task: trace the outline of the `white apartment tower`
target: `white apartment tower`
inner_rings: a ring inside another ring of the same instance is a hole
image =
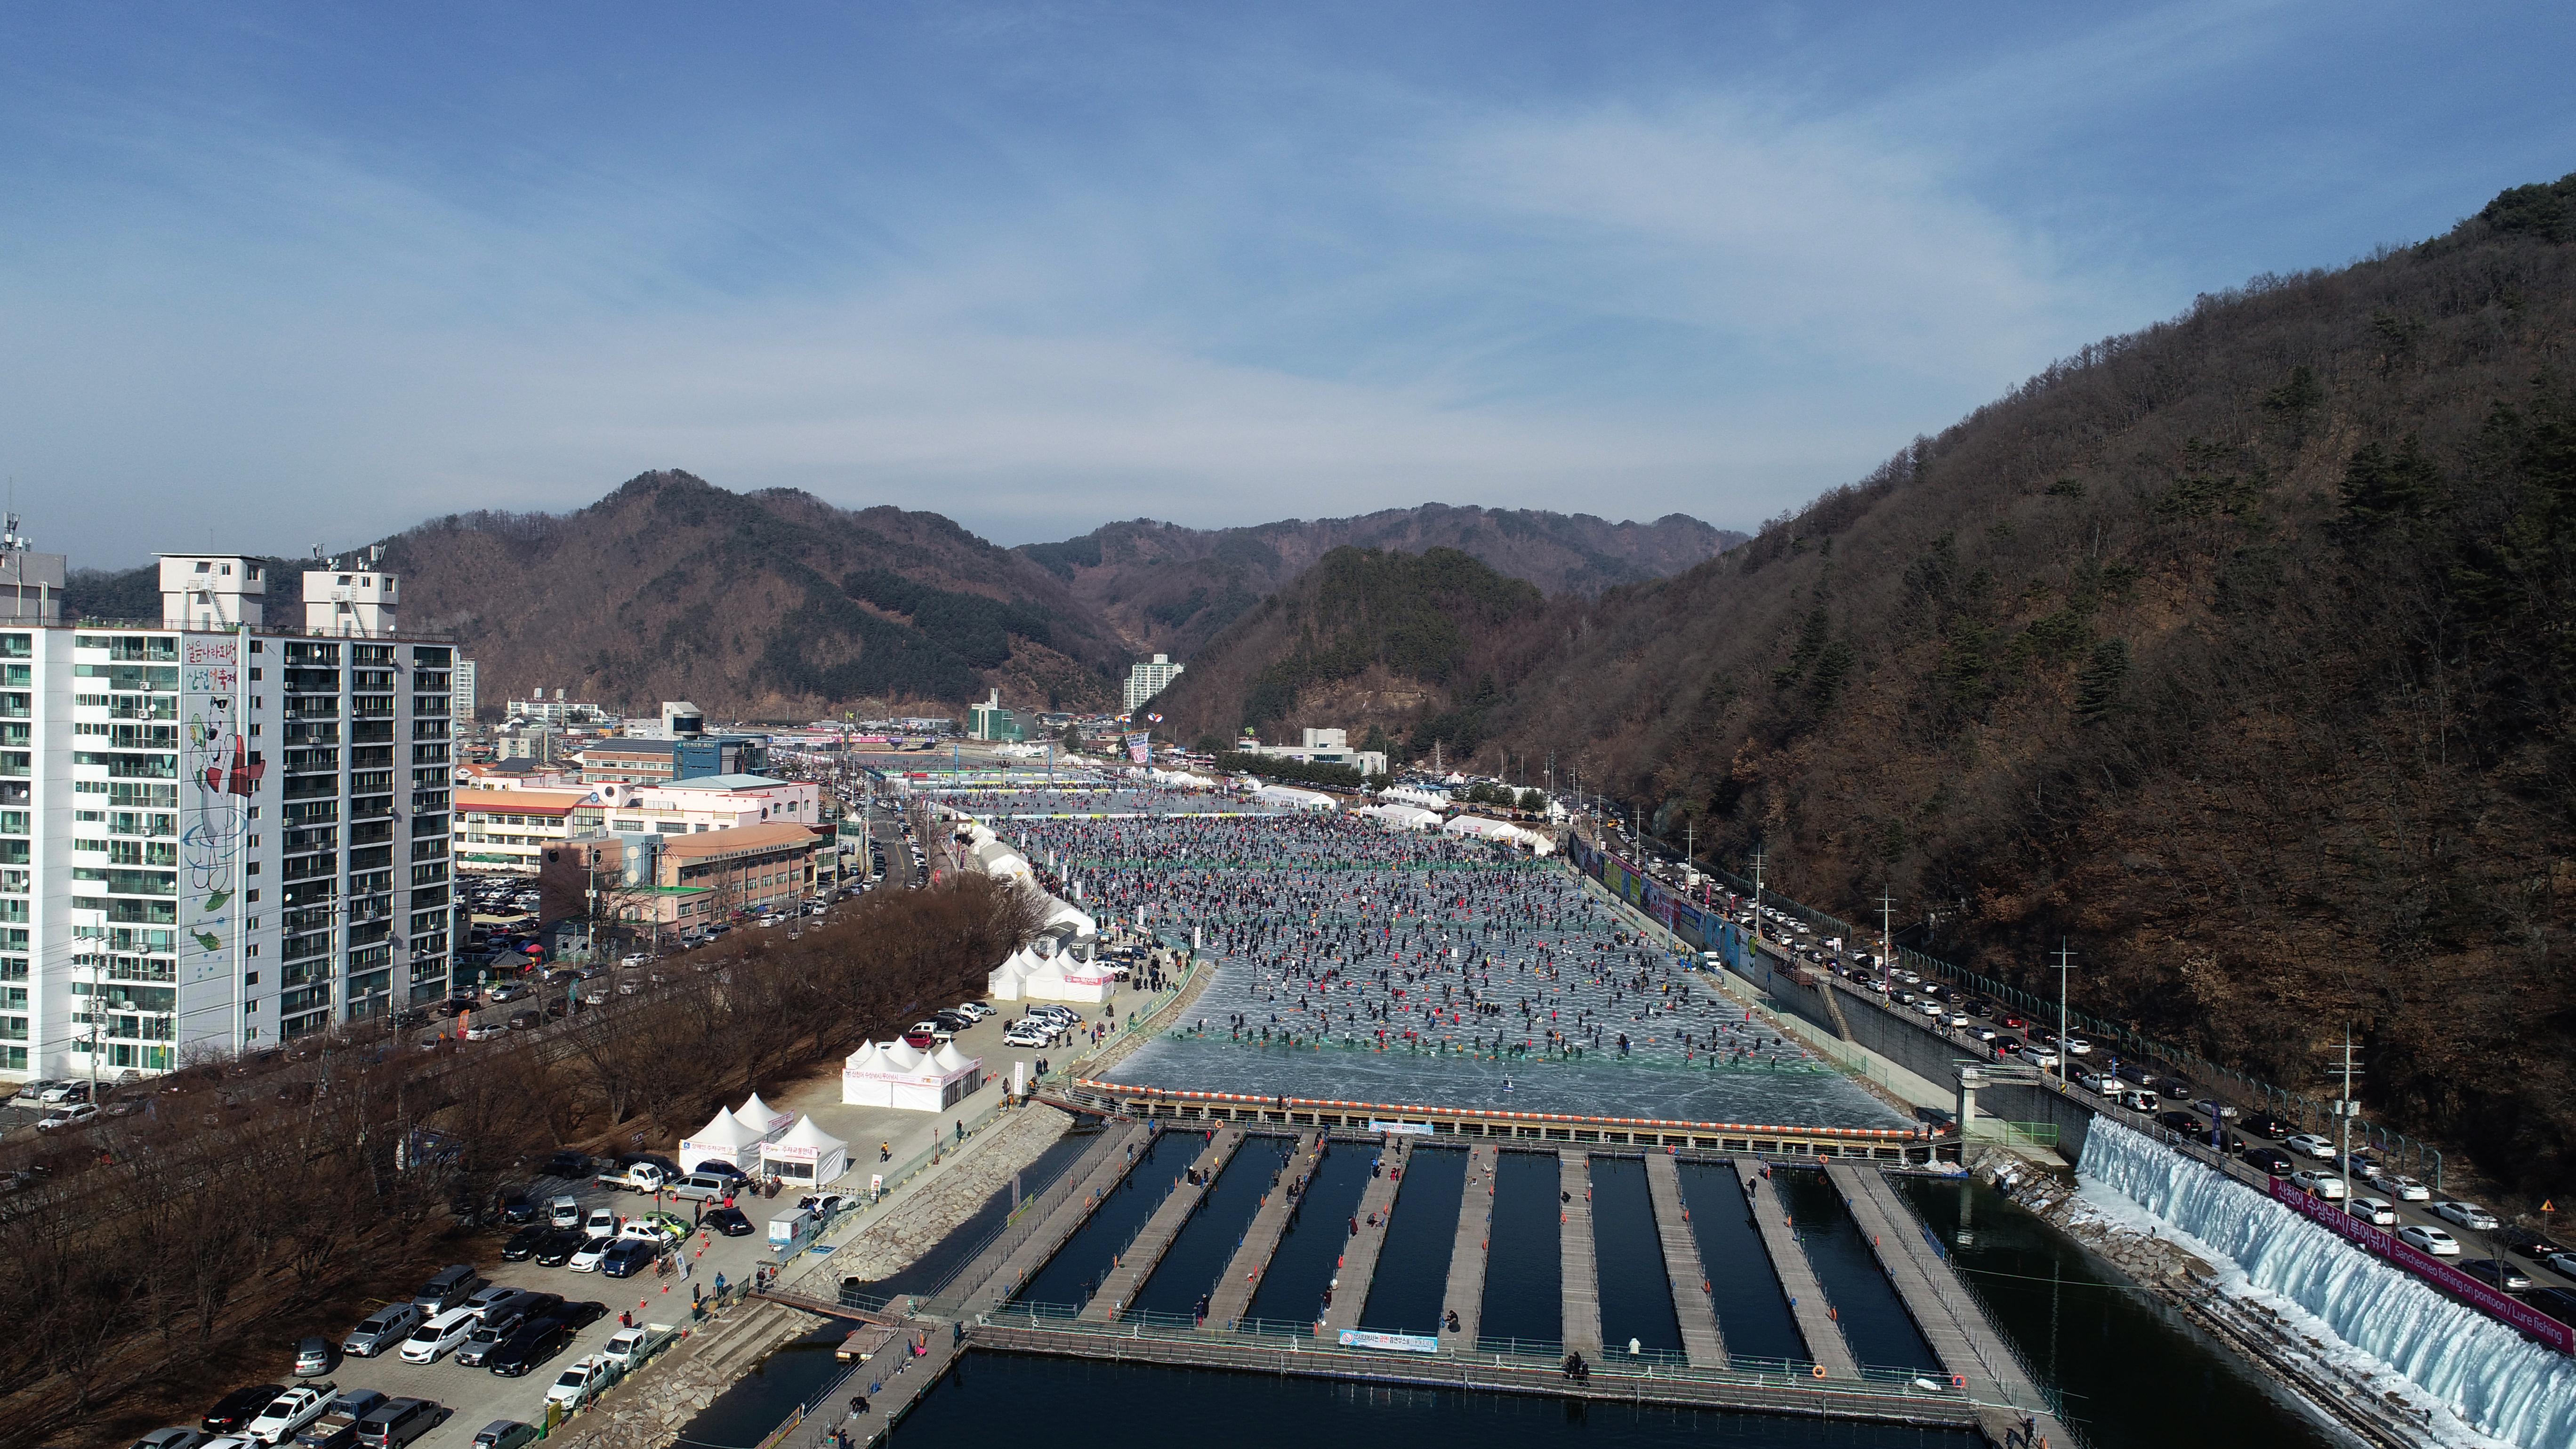
[[[1157,653],[1150,660],[1132,663],[1130,676],[1125,685],[1124,698],[1126,711],[1132,712],[1166,687],[1184,671],[1185,666],[1171,661],[1167,654]]]
[[[82,1077],[154,1072],[444,997],[449,957],[450,643],[397,632],[392,575],[325,569],[306,574],[306,618],[299,627],[268,624],[261,563],[235,554],[162,555],[160,620],[62,620],[59,597],[10,615],[8,588],[20,576],[61,580],[63,556],[31,553],[12,533],[0,562],[0,1075]]]

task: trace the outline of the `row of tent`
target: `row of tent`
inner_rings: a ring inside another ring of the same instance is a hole
[[[685,1175],[712,1161],[721,1161],[752,1177],[773,1176],[792,1183],[821,1185],[835,1180],[848,1171],[847,1143],[829,1135],[808,1116],[779,1112],[767,1105],[755,1092],[740,1109],[720,1109],[707,1125],[681,1142],[677,1162]]]
[[[1516,846],[1544,856],[1556,849],[1552,835],[1495,819],[1465,813],[1444,819],[1440,812],[1406,804],[1376,804],[1359,808],[1353,813],[1378,820],[1392,829],[1423,831],[1437,830],[1446,835],[1483,839]]]
[[[845,1059],[843,1074],[844,1104],[935,1112],[942,1111],[972,1095],[981,1081],[982,1060],[966,1056],[953,1042],[944,1042],[928,1052],[899,1040],[883,1043],[867,1042]]]
[[[1050,956],[1041,956],[1025,945],[988,974],[988,991],[994,999],[1004,1001],[1026,1000],[1103,1003],[1111,999],[1115,989],[1115,976],[1104,963],[1078,961],[1060,952]]]

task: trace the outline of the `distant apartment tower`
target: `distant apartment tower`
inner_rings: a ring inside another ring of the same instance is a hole
[[[1124,691],[1125,707],[1131,713],[1169,685],[1172,680],[1184,672],[1185,666],[1171,661],[1167,654],[1157,653],[1150,660],[1133,663]]]
[[[448,851],[452,646],[396,632],[396,579],[364,569],[317,568],[304,576],[304,619],[281,626],[265,620],[263,567],[246,555],[163,554],[160,619],[64,624],[58,599],[65,558],[31,552],[11,529],[0,555],[0,1074],[69,1077],[170,1069],[193,1047],[228,1053],[446,994],[451,920]]]
[[[477,683],[478,670],[475,661],[459,658],[452,673],[453,688],[451,694],[453,713],[452,717],[460,729],[470,731],[475,724],[478,706]]]

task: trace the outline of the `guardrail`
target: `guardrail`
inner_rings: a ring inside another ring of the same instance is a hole
[[[1566,1376],[1560,1347],[1507,1339],[1417,1353],[1345,1348],[1317,1337],[1310,1324],[1213,1329],[1157,1322],[1167,1315],[1145,1315],[1108,1325],[1080,1324],[1066,1305],[1016,1304],[975,1317],[968,1341],[1032,1352],[1288,1371],[1323,1377],[1406,1381],[1521,1392],[1568,1392],[1577,1381]],[[1943,1423],[1973,1423],[1977,1404],[1912,1367],[1865,1366],[1859,1379],[1819,1379],[1803,1361],[1745,1359],[1741,1367],[1699,1369],[1661,1358],[1610,1353],[1588,1363],[1582,1390],[1592,1397],[1737,1406],[1848,1417]]]

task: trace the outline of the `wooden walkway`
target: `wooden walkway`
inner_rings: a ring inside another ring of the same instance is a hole
[[[1859,1378],[1858,1366],[1811,1265],[1795,1237],[1785,1205],[1772,1191],[1757,1162],[1749,1159],[1736,1160],[1747,1202],[1813,1361],[1824,1368],[1829,1378]]]
[[[1319,1337],[1336,1338],[1341,1330],[1358,1328],[1400,1185],[1400,1170],[1407,1158],[1405,1139],[1397,1139],[1396,1145],[1384,1152],[1385,1167],[1365,1189],[1355,1215],[1360,1231],[1347,1242],[1332,1294],[1332,1304],[1325,1311]],[[1367,1220],[1372,1214],[1377,1218],[1374,1227]]]
[[[1193,1165],[1199,1179],[1195,1185],[1185,1180],[1173,1188],[1118,1259],[1098,1290],[1084,1306],[1078,1318],[1085,1322],[1112,1322],[1131,1303],[1245,1137],[1241,1128],[1228,1127],[1217,1130]]]
[[[1481,1328],[1481,1307],[1489,1248],[1497,1148],[1487,1143],[1470,1149],[1444,1296],[1444,1307],[1459,1318],[1459,1328],[1453,1333],[1443,1327],[1442,1339],[1468,1349],[1474,1347]]]
[[[1060,1203],[1040,1209],[1047,1214],[1032,1231],[1016,1239],[1007,1234],[957,1277],[955,1295],[961,1316],[971,1316],[1007,1301],[1071,1236],[1142,1157],[1153,1136],[1147,1123],[1122,1124],[1104,1132],[1065,1176],[1072,1187]]]
[[[1561,1201],[1561,1339],[1567,1351],[1595,1361],[1602,1355],[1597,1269],[1587,1152],[1570,1147],[1559,1149]]]
[[[1686,1358],[1694,1368],[1726,1368],[1730,1362],[1716,1317],[1694,1234],[1681,1195],[1677,1167],[1669,1154],[1649,1152],[1645,1160],[1647,1182]]]
[[[1834,1163],[1826,1169],[1915,1322],[1949,1374],[1963,1382],[1965,1396],[1977,1404],[1987,1437],[2000,1445],[2017,1439],[2024,1414],[2035,1417],[2037,1436],[2056,1446],[2073,1443],[2063,1425],[2044,1408],[2045,1400],[1951,1268],[1924,1237],[1918,1221],[1878,1171]]]
[[[1302,1179],[1310,1179],[1320,1162],[1321,1133],[1310,1130],[1299,1134],[1296,1148],[1279,1174],[1279,1183],[1265,1196],[1235,1253],[1231,1257],[1212,1294],[1206,1322],[1229,1327],[1238,1322],[1250,1304],[1261,1277],[1279,1245],[1300,1194],[1290,1189]]]

